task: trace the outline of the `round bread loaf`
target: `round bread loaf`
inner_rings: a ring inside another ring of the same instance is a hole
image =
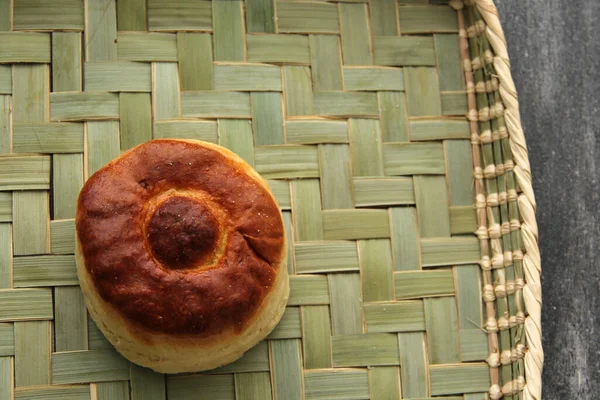
[[[120,353],[133,362],[163,373],[191,372],[215,368],[238,359],[244,352],[266,337],[283,316],[289,293],[286,238],[281,214],[267,183],[243,160],[228,150],[213,144],[190,140],[153,140],[127,151],[91,176],[82,189],[78,198],[76,218],[76,255],[78,275],[89,312],[101,331]]]

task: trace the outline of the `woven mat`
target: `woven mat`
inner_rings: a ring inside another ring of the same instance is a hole
[[[300,1],[86,0],[0,0],[0,32],[0,56],[0,154],[0,204],[0,399],[193,399],[421,399],[442,396],[447,399],[521,398],[524,381],[523,250],[514,166],[496,74],[483,20],[474,6],[457,12],[443,0]],[[239,154],[268,179],[282,209],[289,237],[291,296],[283,321],[269,337],[233,364],[202,374],[164,376],[131,364],[116,353],[88,317],[77,280],[73,251],[75,200],[85,178],[123,151],[152,138],[193,138],[221,144]],[[468,39],[471,60],[461,60],[461,45],[465,51]],[[458,38],[459,23],[468,29],[468,37]]]

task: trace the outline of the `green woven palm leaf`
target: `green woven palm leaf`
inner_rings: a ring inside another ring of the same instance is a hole
[[[526,287],[536,263],[533,232],[526,229],[531,191],[519,141],[520,123],[510,111],[510,77],[490,0],[277,0],[63,0],[43,3],[32,0],[0,0],[0,399],[134,400],[221,399],[333,400],[350,399],[394,400],[442,398],[448,400],[519,399],[537,394],[536,354],[525,356],[527,346],[539,344],[534,318],[524,323],[537,292]],[[290,300],[281,324],[266,339],[233,364],[197,374],[165,376],[129,363],[114,350],[88,316],[77,280],[74,257],[74,224],[76,197],[86,179],[115,156],[154,137],[197,139],[223,145],[244,158],[268,181],[283,212],[289,239]]]

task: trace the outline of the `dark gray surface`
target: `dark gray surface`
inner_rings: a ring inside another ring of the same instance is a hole
[[[543,341],[545,356],[543,383],[543,399],[600,399],[600,263],[598,247],[600,243],[600,197],[600,0],[496,0],[506,34],[514,79],[518,90],[521,107],[521,114],[529,150],[537,202],[542,260],[543,308]]]

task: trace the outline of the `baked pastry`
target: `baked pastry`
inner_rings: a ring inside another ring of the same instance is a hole
[[[286,237],[281,214],[267,183],[243,160],[225,148],[199,140],[152,140],[127,151],[91,176],[82,189],[78,198],[76,218],[76,255],[78,275],[89,312],[101,331],[120,353],[133,362],[163,373],[189,372],[210,369],[232,362],[268,335],[283,315],[289,294]]]

